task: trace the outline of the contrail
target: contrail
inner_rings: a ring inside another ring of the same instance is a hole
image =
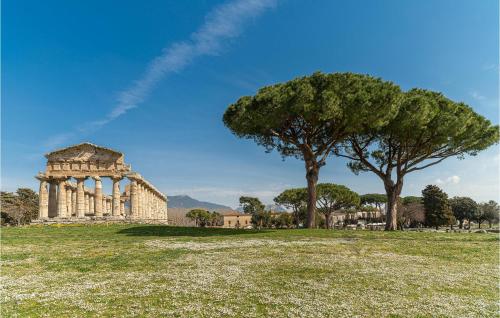
[[[144,102],[158,83],[169,74],[181,71],[198,57],[219,54],[225,40],[238,37],[247,23],[253,18],[276,6],[277,0],[235,0],[218,6],[206,15],[205,21],[196,32],[192,33],[188,40],[174,43],[164,48],[161,54],[152,60],[141,77],[134,81],[129,88],[120,92],[117,99],[117,105],[104,117],[84,124],[76,128],[74,132],[68,132],[54,136],[45,143],[45,147],[52,148],[64,143],[72,138],[81,134],[91,133],[126,113],[131,109],[138,107]]]

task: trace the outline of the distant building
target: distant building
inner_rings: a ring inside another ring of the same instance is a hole
[[[227,228],[247,228],[252,226],[251,220],[252,216],[251,214],[244,214],[236,212],[224,212],[226,213],[222,213],[222,227]]]
[[[367,211],[360,211],[348,213],[346,213],[342,211],[336,211],[331,215],[331,220],[332,224],[336,224],[341,223],[347,220],[359,220],[370,221],[374,219],[379,218],[383,216],[381,212],[377,211],[365,212]],[[324,217],[323,214],[322,217]]]

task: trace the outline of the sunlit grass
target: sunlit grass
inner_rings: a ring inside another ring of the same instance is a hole
[[[109,317],[149,316],[184,317],[342,317],[363,316],[368,317],[397,316],[498,317],[499,266],[498,237],[493,234],[459,233],[392,232],[304,230],[275,230],[257,231],[185,228],[139,225],[100,225],[94,226],[3,228],[2,233],[2,316]]]

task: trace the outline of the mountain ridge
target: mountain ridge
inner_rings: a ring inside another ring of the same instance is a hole
[[[209,210],[234,210],[231,207],[215,203],[205,201],[201,201],[193,198],[187,195],[175,195],[171,196],[168,196],[168,208],[184,208],[188,209],[193,208],[201,208]]]

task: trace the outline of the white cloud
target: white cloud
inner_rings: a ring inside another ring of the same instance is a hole
[[[434,181],[438,184],[444,185],[445,184],[456,184],[460,183],[460,177],[456,175],[454,175],[442,180],[444,179],[439,178]]]
[[[196,32],[192,33],[189,40],[175,43],[163,49],[163,53],[152,60],[141,77],[134,81],[130,87],[119,93],[116,106],[104,117],[84,124],[76,128],[77,133],[84,134],[92,132],[121,116],[125,114],[131,109],[138,107],[148,97],[159,81],[169,74],[179,72],[192,62],[195,58],[208,55],[216,55],[220,53],[225,42],[240,35],[244,26],[253,18],[258,16],[268,9],[273,8],[278,0],[235,0],[219,6],[206,15],[204,23]],[[51,138],[45,143],[53,147],[64,143],[73,138],[76,133],[64,133]]]
[[[458,184],[460,181],[460,177],[455,175],[455,176],[450,177],[447,179],[448,183]]]

